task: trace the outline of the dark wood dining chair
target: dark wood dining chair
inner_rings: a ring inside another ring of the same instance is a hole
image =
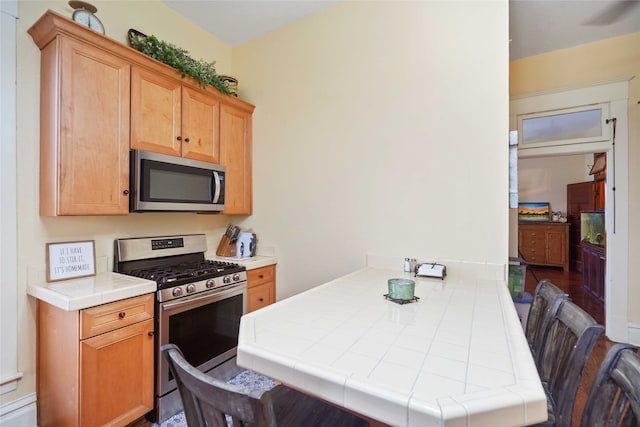
[[[627,344],[616,344],[609,350],[596,375],[583,410],[580,427],[602,426],[613,427],[640,427],[640,357],[637,353],[638,348]]]
[[[170,369],[176,381],[183,405],[186,420],[189,427],[227,427],[226,415],[230,416],[234,427],[249,425],[260,427],[286,426],[291,427],[303,426],[308,427],[363,427],[369,425],[367,421],[341,409],[299,392],[281,384],[268,391],[252,390],[220,381],[202,372],[187,362],[179,348],[171,343],[161,347],[163,355],[168,361]]]
[[[576,395],[584,368],[597,340],[603,332],[604,328],[600,325],[588,314],[574,303],[565,299],[560,302],[560,308],[550,321],[549,327],[544,333],[540,350],[540,358],[539,373],[547,396],[548,416],[547,422],[538,425],[543,426],[570,427]]]
[[[568,299],[568,295],[558,287],[547,279],[543,279],[537,285],[529,312],[525,329],[525,335],[537,366],[539,365],[539,357],[542,340],[544,333],[548,328],[550,321],[556,314],[560,307],[561,300]]]

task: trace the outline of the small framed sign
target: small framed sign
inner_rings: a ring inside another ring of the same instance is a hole
[[[57,281],[80,277],[95,276],[95,240],[88,241],[69,242],[59,243],[46,243],[47,282]]]

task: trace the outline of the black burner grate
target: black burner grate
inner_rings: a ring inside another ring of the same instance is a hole
[[[415,296],[413,298],[409,299],[398,299],[390,297],[388,294],[384,294],[385,299],[402,305],[405,304],[419,301],[419,297]]]
[[[245,268],[233,263],[214,260],[203,260],[194,262],[184,263],[169,265],[160,265],[138,269],[133,269],[125,272],[125,274],[144,278],[156,281],[161,289],[165,286],[170,286],[188,283],[229,274],[245,270]]]

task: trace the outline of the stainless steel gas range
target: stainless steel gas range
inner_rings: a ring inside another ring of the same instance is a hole
[[[176,384],[160,351],[160,347],[167,343],[177,344],[189,362],[203,371],[225,380],[230,378],[241,370],[235,366],[240,318],[246,312],[247,300],[246,269],[238,264],[206,259],[206,236],[201,234],[154,237],[117,239],[115,243],[114,271],[156,281],[157,285],[155,313],[155,373],[155,408],[152,421],[160,423],[181,410],[182,406]]]

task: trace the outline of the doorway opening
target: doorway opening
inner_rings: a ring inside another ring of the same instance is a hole
[[[554,141],[533,142],[528,145],[519,145],[518,154],[519,164],[521,159],[538,158],[593,153],[606,152],[607,156],[606,205],[605,217],[606,231],[605,313],[606,336],[613,341],[629,343],[640,342],[640,327],[629,321],[629,211],[629,119],[628,112],[629,90],[629,78],[622,78],[604,83],[514,98],[510,102],[510,130],[520,130],[522,120],[542,114],[551,114],[578,106],[603,106],[601,117],[603,134],[597,141],[577,139]],[[517,215],[513,214],[510,218],[510,253],[516,253]],[[614,145],[614,129],[616,128]]]
[[[540,223],[518,222],[518,252],[527,264],[527,276],[525,283],[528,292],[534,290],[539,280],[548,279],[568,293],[573,300],[601,324],[605,325],[605,287],[607,226],[604,217],[606,213],[606,173],[604,169],[595,177],[592,172],[595,157],[602,155],[590,152],[519,159],[519,196],[521,202],[545,202],[549,204],[551,213],[549,221]],[[586,228],[581,226],[584,221]]]

